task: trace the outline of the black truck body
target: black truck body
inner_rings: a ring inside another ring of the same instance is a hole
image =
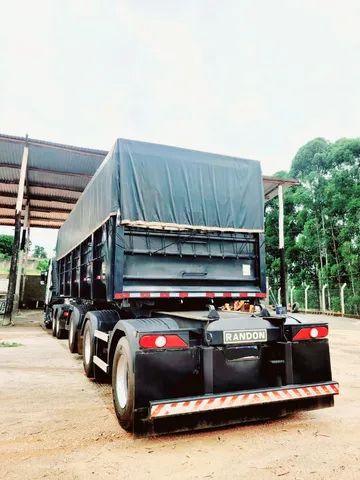
[[[263,226],[264,205],[261,170],[259,162],[119,139],[85,190],[58,235],[57,256],[52,265],[52,299],[49,303],[47,318],[53,321],[53,333],[60,338],[68,333],[71,352],[82,351],[86,375],[97,379],[112,378],[115,411],[121,425],[128,430],[145,431],[151,426],[159,431],[181,430],[179,419],[186,417],[189,428],[267,418],[297,410],[331,406],[339,387],[332,381],[326,324],[310,323],[287,316],[271,316],[261,307],[260,300],[266,296],[265,258]],[[256,314],[222,311],[221,305],[241,298],[256,307]]]

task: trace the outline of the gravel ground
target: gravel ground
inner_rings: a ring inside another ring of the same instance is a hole
[[[6,479],[89,479],[93,478],[150,479],[238,479],[247,477],[261,479],[360,479],[360,371],[359,366],[360,320],[329,318],[331,330],[330,338],[334,379],[340,381],[340,394],[336,399],[334,408],[296,414],[281,420],[184,434],[135,439],[120,429],[113,412],[110,386],[97,384],[88,380],[83,373],[81,358],[68,352],[67,341],[58,341],[40,327],[41,313],[29,312],[18,318],[16,327],[0,328],[0,341],[16,342],[22,345],[10,348],[0,348],[0,477]]]

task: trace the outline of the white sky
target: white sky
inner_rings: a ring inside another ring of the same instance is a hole
[[[8,134],[23,135],[27,132],[31,137],[82,146],[109,149],[118,136],[258,159],[267,175],[288,167],[298,148],[313,137],[323,136],[331,140],[359,136],[360,114],[360,29],[360,2],[353,0],[225,0],[221,1],[209,0],[43,0],[0,0],[0,132]],[[34,230],[31,239],[51,251],[56,232]]]

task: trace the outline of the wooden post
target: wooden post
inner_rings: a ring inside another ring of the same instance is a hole
[[[19,182],[18,187],[17,199],[15,213],[15,220],[14,239],[12,255],[10,268],[8,288],[6,307],[3,321],[3,325],[7,326],[12,324],[12,317],[17,277],[17,271],[19,254],[21,235],[21,214],[24,195],[29,150],[28,145],[28,135],[26,139],[22,157]]]

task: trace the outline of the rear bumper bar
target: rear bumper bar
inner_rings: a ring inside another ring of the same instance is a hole
[[[327,382],[322,384],[302,385],[296,385],[284,387],[268,389],[236,392],[224,395],[208,395],[179,399],[168,401],[156,401],[150,402],[149,418],[152,419],[217,410],[242,407],[253,405],[258,405],[278,402],[282,402],[335,395],[339,394],[339,385],[335,382]]]

